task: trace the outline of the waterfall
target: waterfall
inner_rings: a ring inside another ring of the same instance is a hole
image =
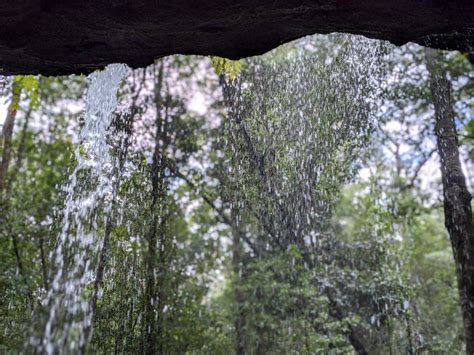
[[[110,213],[114,193],[112,176],[114,169],[107,142],[107,135],[117,102],[117,92],[122,80],[129,70],[126,65],[114,64],[109,66],[103,71],[95,72],[88,77],[89,86],[86,97],[86,108],[83,125],[80,132],[75,152],[76,165],[66,187],[66,196],[62,227],[52,259],[54,274],[52,285],[45,300],[45,305],[49,312],[41,339],[33,339],[33,346],[48,354],[70,352],[76,352],[87,343],[87,334],[86,329],[90,328],[93,314],[90,304],[90,298],[85,295],[87,288],[94,280],[94,269],[103,237],[99,226]]]
[[[294,243],[304,250],[313,238],[316,232],[324,229],[328,223],[332,207],[337,201],[336,188],[352,178],[358,160],[364,153],[374,122],[373,109],[380,92],[380,61],[386,49],[386,44],[365,39],[340,36],[337,57],[317,50],[318,46],[307,40],[306,46],[314,45],[314,53],[303,50],[285,59],[270,60],[272,53],[267,54],[267,59],[254,58],[247,63],[248,68],[239,79],[224,82],[224,91],[229,117],[226,126],[227,147],[233,163],[229,165],[232,188],[242,194],[240,204],[253,212],[264,230],[284,248]]]

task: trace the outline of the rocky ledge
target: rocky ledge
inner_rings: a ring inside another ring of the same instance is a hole
[[[255,0],[17,0],[0,2],[0,74],[31,74],[58,75],[74,73],[86,73],[114,62],[126,63],[132,67],[141,67],[152,63],[155,58],[172,54],[191,54],[214,55],[235,59],[263,53],[285,42],[310,34],[319,33],[346,32],[389,41],[397,45],[412,42],[431,47],[454,50],[471,51],[474,46],[474,0]]]

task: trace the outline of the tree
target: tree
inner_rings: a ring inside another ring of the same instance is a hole
[[[430,73],[430,82],[432,99],[435,110],[435,132],[437,139],[437,149],[440,159],[442,177],[444,201],[445,224],[451,239],[458,278],[458,282],[465,332],[467,354],[474,354],[474,257],[474,227],[471,203],[471,195],[467,188],[466,181],[459,159],[458,136],[455,124],[455,116],[451,91],[451,85],[447,78],[443,65],[442,54],[436,50],[426,49],[427,62]]]
[[[246,352],[277,352],[289,347],[296,347],[303,352],[304,344],[292,342],[291,329],[299,324],[299,334],[308,334],[310,344],[316,344],[328,351],[333,347],[343,348],[344,341],[349,342],[358,354],[368,353],[361,332],[364,325],[371,326],[366,314],[381,314],[385,317],[400,317],[403,313],[403,298],[395,278],[391,279],[385,272],[390,262],[374,235],[364,246],[345,243],[328,223],[338,199],[340,188],[353,174],[355,157],[362,152],[371,131],[370,105],[376,92],[370,89],[378,68],[376,62],[379,47],[354,39],[334,37],[326,46],[339,49],[336,59],[331,53],[306,53],[299,55],[296,51],[247,62],[238,80],[224,82],[224,96],[229,112],[227,138],[230,143],[228,158],[232,165],[231,190],[239,192],[240,224],[259,253],[247,255],[242,271],[244,284],[255,279],[247,288],[255,293],[245,294],[246,314],[246,329],[254,329],[246,334]],[[301,280],[294,277],[289,270],[299,267],[311,271]],[[368,269],[371,276],[389,279],[379,288],[365,273]],[[275,303],[276,298],[283,309],[287,307],[295,312],[279,312]],[[294,289],[286,301],[278,286],[281,290]],[[359,258],[362,251],[374,258],[367,260]],[[356,284],[355,278],[363,278],[367,283]],[[265,274],[255,275],[259,267],[265,269]],[[288,260],[286,253],[291,249],[295,254]],[[306,290],[305,278],[310,276],[311,280]],[[355,64],[348,59],[354,57],[361,61]],[[288,333],[284,330],[288,324],[292,324]],[[291,302],[296,302],[304,309],[300,309]],[[277,334],[275,327],[284,327]],[[319,302],[317,307],[311,302]]]
[[[40,300],[50,287],[49,272],[49,254],[55,239],[51,237],[51,230],[57,230],[58,214],[63,196],[57,186],[64,183],[70,167],[72,147],[67,131],[67,121],[75,116],[67,109],[62,110],[60,115],[54,116],[54,120],[46,120],[40,130],[32,128],[43,116],[52,117],[45,114],[52,106],[59,107],[59,95],[74,96],[73,80],[67,80],[63,83],[69,87],[69,92],[61,89],[61,95],[54,88],[58,78],[40,79],[33,77],[16,77],[15,82],[22,87],[22,94],[17,105],[17,113],[11,139],[11,157],[6,176],[5,187],[1,199],[1,209],[0,238],[2,254],[2,268],[5,272],[1,279],[1,310],[2,324],[5,324],[1,337],[2,351],[20,352],[24,345],[25,334],[30,334],[31,325],[35,321],[32,312],[41,308]],[[48,137],[49,131],[55,134]],[[47,101],[45,91],[49,92]],[[45,100],[40,101],[38,95]]]

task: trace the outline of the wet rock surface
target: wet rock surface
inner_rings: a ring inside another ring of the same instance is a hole
[[[125,63],[133,67],[141,67],[152,63],[155,58],[172,54],[191,54],[216,55],[234,59],[263,53],[285,42],[313,33],[347,32],[390,41],[398,46],[410,41],[436,48],[471,51],[474,46],[474,0],[453,1],[439,0],[345,0],[310,1],[282,0],[170,0],[166,1],[136,0],[17,0],[0,2],[0,74],[31,74],[58,75],[76,73],[87,73],[113,62]]]

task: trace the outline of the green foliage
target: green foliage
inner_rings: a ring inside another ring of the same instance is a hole
[[[474,161],[474,119],[471,119],[465,124],[463,128],[464,134],[461,133],[461,138],[460,140],[462,144],[466,146],[470,159]]]
[[[72,153],[72,148],[70,142],[58,139],[50,143],[44,141],[28,130],[25,140],[25,165],[17,174],[12,189],[8,209],[2,219],[4,221],[0,230],[3,267],[5,271],[0,278],[1,291],[0,306],[0,321],[5,325],[0,336],[0,342],[7,350],[22,349],[23,345],[22,337],[18,334],[29,334],[31,325],[31,310],[37,307],[38,300],[43,296],[49,282],[44,277],[49,267],[49,252],[55,240],[57,217],[56,210],[62,206],[63,196],[57,189],[59,185],[65,183],[70,168]],[[4,204],[0,205],[5,208]]]
[[[232,60],[216,56],[211,57],[212,65],[217,75],[227,75],[231,80],[235,80],[240,74],[242,69],[243,60]]]
[[[152,310],[156,324],[156,342],[160,352],[170,354],[232,354],[241,351],[250,354],[351,354],[358,339],[369,354],[446,353],[453,354],[462,352],[463,338],[454,265],[436,187],[425,192],[414,173],[430,147],[429,92],[423,72],[423,52],[413,47],[403,48],[386,63],[390,74],[397,73],[405,80],[384,88],[384,113],[377,118],[382,130],[373,131],[373,107],[379,98],[373,78],[380,78],[369,57],[371,44],[338,34],[290,44],[263,58],[235,61],[212,57],[214,72],[227,77],[226,103],[219,101],[221,89],[213,76],[198,71],[210,66],[197,57],[167,57],[145,71],[135,70],[120,89],[121,104],[108,135],[117,189],[108,209],[99,206],[91,221],[105,256],[104,273],[93,319],[91,343],[84,353],[143,353],[147,336],[146,290],[152,274],[157,294]],[[13,137],[13,158],[8,174],[9,184],[0,206],[0,324],[0,353],[20,353],[33,329],[42,334],[49,310],[43,302],[55,271],[49,258],[57,245],[58,232],[63,226],[64,186],[75,163],[69,125],[81,127],[78,110],[69,110],[68,103],[81,108],[85,78],[40,78],[18,75],[13,82],[13,108],[19,110]],[[472,153],[474,126],[468,109],[472,103],[472,83],[464,55],[447,55],[446,66],[453,80],[459,80],[456,95],[461,142]],[[189,109],[194,93],[189,87],[203,91],[211,104],[203,116]],[[93,267],[84,297],[89,301],[94,291],[98,253],[85,254]],[[87,179],[87,168],[78,175],[78,188],[93,189],[96,183]],[[372,177],[357,179],[355,174],[361,165]],[[397,144],[411,149],[408,155],[391,148]],[[396,130],[384,130],[385,122],[397,121]],[[155,237],[156,249],[150,253],[151,236]],[[106,249],[103,242],[107,230],[111,232]],[[162,64],[164,82],[156,78]],[[391,160],[386,149],[401,155]],[[80,155],[86,156],[87,148],[79,144]],[[29,107],[20,103],[20,97],[29,101]],[[221,118],[226,127],[215,123]]]
[[[24,76],[15,76],[13,83],[14,91],[14,96],[19,94],[23,91],[26,95],[30,102],[30,106],[33,108],[37,108],[40,102],[39,99],[39,81],[38,77],[30,75]],[[19,100],[15,100],[13,103],[13,109],[19,109]]]
[[[318,285],[319,283],[312,270],[305,266],[302,256],[294,245],[288,251],[259,260],[253,261],[242,270],[242,284],[234,287],[240,287],[244,295],[245,300],[241,307],[245,315],[245,335],[246,353],[255,354],[262,352],[275,353],[284,353],[290,349],[295,353],[328,353],[333,349],[337,349],[336,353],[344,353],[349,351],[350,347],[345,338],[349,325],[356,323],[356,318],[348,317],[340,320],[336,320],[330,316],[332,306],[329,299]]]

